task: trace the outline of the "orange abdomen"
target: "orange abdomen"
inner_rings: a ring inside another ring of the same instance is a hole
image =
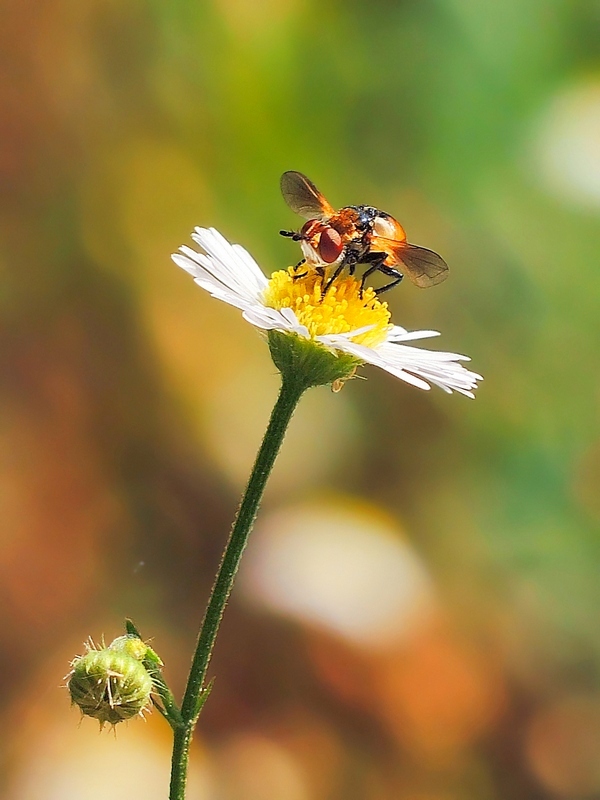
[[[406,234],[402,226],[391,216],[382,212],[375,219],[373,223],[373,236],[398,242],[406,241]]]

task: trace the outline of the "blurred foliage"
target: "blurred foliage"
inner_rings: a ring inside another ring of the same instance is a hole
[[[369,202],[399,217],[413,241],[438,250],[451,265],[451,280],[425,294],[405,283],[388,298],[399,325],[442,330],[440,348],[469,353],[485,380],[475,401],[419,392],[372,369],[334,398],[315,390],[293,426],[263,511],[360,499],[374,517],[385,512],[425,565],[435,587],[436,617],[386,654],[233,598],[213,667],[218,679],[205,712],[196,759],[215,775],[213,789],[199,779],[198,798],[429,800],[597,796],[600,717],[599,381],[597,368],[600,226],[598,5],[584,0],[372,2],[129,0],[6,0],[0,11],[0,357],[2,362],[0,492],[2,508],[0,688],[5,729],[14,731],[3,758],[3,793],[12,800],[40,797],[39,774],[46,798],[97,797],[110,759],[127,750],[129,730],[110,746],[65,727],[66,699],[47,692],[88,634],[117,634],[126,615],[150,632],[176,686],[183,683],[195,631],[235,505],[277,387],[264,342],[234,311],[206,297],[168,259],[195,225],[212,225],[248,249],[268,273],[297,260],[297,249],[277,231],[298,224],[279,196],[278,179],[285,169],[300,169],[313,179],[334,205]],[[168,735],[153,720],[128,758],[147,779],[146,797],[163,797],[168,769]],[[81,793],[79,763],[98,764]],[[165,769],[152,774],[148,747],[156,747]]]

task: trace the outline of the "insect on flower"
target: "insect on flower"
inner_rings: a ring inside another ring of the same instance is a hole
[[[365,287],[368,279],[375,271],[393,279],[374,291],[380,294],[396,286],[404,277],[398,267],[402,267],[416,286],[426,288],[443,282],[448,274],[448,265],[438,254],[431,250],[408,243],[404,229],[390,214],[368,205],[348,206],[336,211],[311,181],[299,171],[285,171],[281,178],[281,193],[290,209],[308,219],[299,232],[281,230],[280,234],[300,243],[304,258],[297,266],[304,263],[313,268],[324,278],[328,267],[331,271],[322,291],[328,289],[346,267],[352,276],[359,264],[367,266],[361,278],[361,291]]]
[[[466,369],[460,362],[469,359],[459,354],[413,347],[414,341],[440,335],[432,330],[410,331],[391,323],[391,314],[386,303],[378,299],[373,288],[367,286],[360,292],[360,281],[349,275],[338,275],[335,287],[336,291],[324,292],[321,278],[314,268],[301,277],[293,268],[276,271],[269,280],[248,252],[239,245],[232,245],[216,230],[197,227],[191,236],[204,252],[199,252],[185,245],[172,257],[175,263],[193,276],[196,283],[215,297],[241,310],[246,321],[258,328],[289,339],[293,344],[296,340],[335,355],[336,361],[351,355],[355,365],[369,363],[425,391],[433,384],[450,393],[455,391],[471,397],[481,376]],[[295,368],[302,369],[302,358]]]

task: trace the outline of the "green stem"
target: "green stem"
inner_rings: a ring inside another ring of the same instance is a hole
[[[282,385],[244,495],[234,522],[212,590],[200,631],[181,708],[182,724],[175,729],[170,790],[169,800],[184,800],[185,796],[189,750],[194,729],[209,687],[203,687],[220,623],[249,534],[253,526],[265,486],[280,448],[291,417],[303,393],[308,386],[300,376],[286,377],[282,381]]]

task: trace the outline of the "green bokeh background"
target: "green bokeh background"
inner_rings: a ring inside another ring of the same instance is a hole
[[[277,386],[265,343],[235,310],[207,297],[168,259],[196,225],[213,226],[248,249],[268,273],[298,260],[297,247],[277,231],[300,224],[282,201],[277,184],[284,169],[299,169],[313,179],[335,206],[369,202],[397,216],[414,242],[440,251],[452,268],[449,281],[425,293],[405,282],[388,297],[396,324],[442,331],[439,347],[467,354],[485,378],[475,400],[416,390],[372,368],[336,396],[316,389],[289,440],[262,513],[309,503],[362,504],[373,517],[386,513],[433,577],[438,619],[427,635],[434,664],[414,690],[425,695],[437,686],[456,700],[450,713],[400,709],[392,725],[386,717],[382,669],[393,690],[412,651],[412,639],[385,661],[306,625],[232,599],[213,666],[218,678],[201,726],[195,757],[214,777],[192,797],[261,800],[464,800],[600,797],[600,508],[599,341],[600,85],[597,4],[556,0],[374,2],[129,0],[6,0],[0,9],[0,349],[2,365],[0,480],[1,712],[10,735],[2,760],[2,792],[12,799],[120,797],[124,772],[135,774],[141,797],[166,797],[169,737],[159,718],[119,731],[116,740],[89,735],[56,686],[87,635],[114,637],[130,615],[167,662],[167,678],[181,688],[207,590]],[[226,783],[246,757],[266,779]],[[296,783],[268,759],[285,751]],[[456,681],[442,654],[447,652],[467,677]],[[156,752],[156,778],[141,753]],[[409,716],[421,733],[406,737]]]

